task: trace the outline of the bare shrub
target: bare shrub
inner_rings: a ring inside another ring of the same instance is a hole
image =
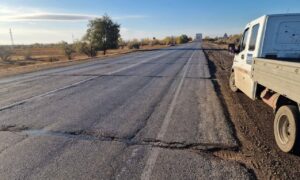
[[[71,60],[72,58],[72,54],[76,51],[72,48],[74,47],[66,42],[62,42],[61,44],[65,55],[67,56],[68,60]]]
[[[121,38],[119,38],[118,43],[119,48],[124,49],[124,47],[125,47],[127,43]]]
[[[151,45],[151,42],[152,40],[148,38],[143,38],[142,40],[141,38],[140,44],[141,46],[150,45]]]
[[[49,57],[48,61],[50,62],[54,62],[59,61],[59,58],[55,57],[51,56],[53,57]]]
[[[5,62],[9,62],[11,59],[12,54],[13,54],[12,50],[11,50],[8,48],[0,48],[0,56],[1,60]]]
[[[28,48],[25,52],[24,57],[25,60],[32,60],[32,51],[29,49]]]
[[[134,40],[128,43],[128,48],[131,49],[140,49],[140,43],[136,40]]]
[[[79,41],[74,44],[75,46],[76,53],[77,52],[81,54],[84,54],[90,57],[95,57],[97,55],[97,51],[96,50],[90,43],[82,42]]]

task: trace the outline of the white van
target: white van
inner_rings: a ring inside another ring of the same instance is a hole
[[[230,88],[235,92],[240,90],[253,100],[261,99],[273,108],[276,115],[274,122],[274,133],[277,144],[282,151],[287,152],[294,152],[300,150],[300,124],[299,120],[300,98],[300,14],[281,14],[279,15],[265,15],[249,23],[244,30],[240,45],[236,50],[230,80]]]

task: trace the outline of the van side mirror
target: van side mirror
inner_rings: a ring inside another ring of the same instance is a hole
[[[236,47],[235,44],[231,43],[233,44],[228,44],[228,50],[230,53],[237,54],[240,52],[240,46]]]
[[[235,54],[239,54],[240,52],[240,45],[237,46],[239,47],[235,47],[234,55]]]
[[[228,45],[228,52],[233,53],[235,52],[235,44],[231,44],[233,43],[229,44]]]

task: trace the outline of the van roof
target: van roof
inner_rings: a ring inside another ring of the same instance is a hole
[[[252,21],[253,22],[254,21],[261,20],[259,19],[264,19],[270,17],[275,17],[290,16],[288,17],[295,16],[300,16],[300,13],[287,13],[283,14],[267,14],[260,17]],[[247,24],[251,24],[251,22],[249,23]]]
[[[267,16],[267,17],[280,16],[300,16],[300,13],[286,13],[284,14],[270,14],[262,16],[262,17]]]

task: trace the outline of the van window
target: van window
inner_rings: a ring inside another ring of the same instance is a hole
[[[243,36],[243,38],[240,51],[243,51],[246,47],[247,39],[248,41],[249,28],[245,30]]]
[[[249,51],[254,51],[255,49],[256,44],[257,40],[258,32],[259,28],[259,24],[256,25],[252,27],[252,31],[249,45]]]

